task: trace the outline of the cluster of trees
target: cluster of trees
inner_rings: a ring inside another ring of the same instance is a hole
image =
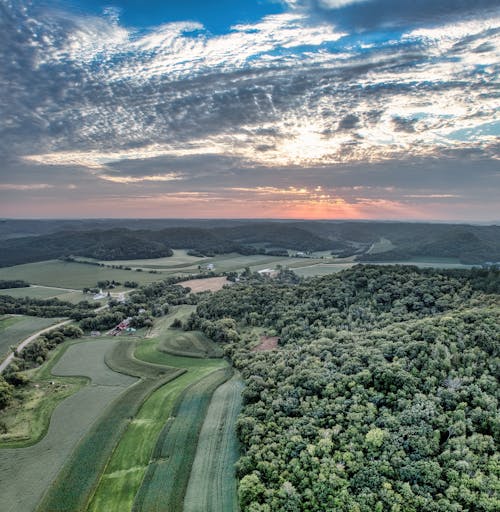
[[[23,363],[22,369],[25,369],[42,364],[47,359],[48,353],[58,345],[62,343],[67,339],[75,339],[84,335],[82,329],[75,325],[69,324],[56,329],[52,330],[40,336],[32,343],[26,346],[21,352],[17,354]],[[9,376],[12,371],[12,364],[7,374],[6,372],[6,379],[9,380]]]
[[[21,314],[40,317],[54,318],[55,317],[70,317],[74,319],[82,318],[89,315],[93,309],[100,305],[97,303],[90,303],[87,301],[82,301],[75,305],[71,303],[57,299],[41,299],[26,297],[22,297],[0,296],[0,315],[5,314]]]
[[[83,331],[76,325],[69,324],[50,331],[39,337],[20,352],[16,354],[14,361],[5,369],[4,373],[0,378],[0,411],[10,404],[16,395],[16,389],[21,388],[29,383],[29,378],[24,371],[41,365],[47,358],[51,350],[68,339],[75,339],[83,336]],[[0,429],[5,429],[4,425],[0,423]]]
[[[17,279],[15,280],[0,280],[0,289],[21,288],[29,287],[30,285],[31,284],[23,280],[19,280]]]
[[[127,301],[123,303],[112,299],[109,303],[109,308],[97,314],[90,314],[80,319],[80,326],[84,331],[101,330],[111,329],[126,318],[131,318],[130,326],[136,328],[152,326],[154,317],[162,316],[168,313],[170,306],[186,303],[194,304],[198,299],[195,295],[189,295],[190,289],[175,284],[185,278],[172,277],[165,280],[152,283],[134,290],[127,297]]]
[[[188,320],[219,340],[220,332],[234,331],[233,337],[225,339],[227,352],[245,380],[244,407],[237,426],[244,453],[237,465],[240,501],[243,512],[270,512],[276,510],[320,512],[327,510],[370,512],[377,511],[404,512],[457,512],[469,510],[492,512],[498,509],[498,455],[495,449],[500,439],[498,404],[498,362],[500,354],[500,306],[497,295],[484,293],[491,283],[500,281],[498,270],[486,276],[469,272],[456,273],[400,267],[359,267],[332,276],[307,280],[295,285],[276,282],[237,284],[205,299],[198,306],[197,315]],[[249,349],[255,341],[254,324],[280,336],[280,349],[267,352],[254,352]]]
[[[202,318],[212,320],[228,316],[235,319],[243,325],[264,326],[280,337],[283,343],[315,338],[322,335],[325,329],[343,330],[370,329],[387,325],[394,322],[418,318],[450,310],[460,306],[472,298],[475,286],[480,286],[481,280],[474,277],[486,271],[468,272],[439,272],[410,266],[390,267],[358,265],[341,273],[303,281],[292,287],[294,273],[283,268],[277,280],[270,280],[248,273],[243,284],[227,288],[218,293],[213,300],[202,302],[198,307],[197,315]],[[498,271],[491,271],[488,286],[500,280]]]

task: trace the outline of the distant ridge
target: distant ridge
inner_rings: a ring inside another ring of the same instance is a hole
[[[500,261],[500,226],[406,222],[364,221],[278,221],[203,220],[120,219],[116,220],[56,220],[46,221],[24,220],[5,220],[0,223],[0,267],[39,261],[72,255],[107,260],[158,258],[172,256],[172,249],[190,249],[199,255],[210,255],[233,252],[244,254],[267,254],[287,250],[305,252],[330,251],[339,257],[353,256],[360,261],[404,261],[417,257],[452,258],[468,264],[480,264]]]

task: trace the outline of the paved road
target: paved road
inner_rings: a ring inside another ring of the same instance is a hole
[[[38,331],[27,338],[20,343],[16,348],[16,352],[19,352],[41,335],[47,332],[75,321],[71,319],[67,319]],[[15,356],[14,352],[10,352],[4,360],[0,364],[0,375],[12,361]],[[108,305],[106,304],[94,310],[96,312],[98,312],[108,308]]]
[[[34,333],[24,340],[18,345],[16,350],[20,351],[42,334],[67,324],[74,320],[68,319],[56,324],[50,326]],[[10,352],[9,354],[0,365],[0,373],[2,373],[5,369],[12,361],[14,357],[14,352]]]

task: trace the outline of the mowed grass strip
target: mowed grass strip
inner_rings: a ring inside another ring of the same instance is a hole
[[[162,335],[158,344],[158,350],[175,355],[182,356],[191,357],[214,358],[223,356],[223,352],[220,346],[219,346],[209,339],[201,331],[185,331],[178,329],[170,329]]]
[[[132,511],[137,512],[158,512],[162,511],[177,512],[182,512],[184,498],[196,452],[196,448],[199,435],[212,395],[217,388],[231,376],[232,368],[226,367],[210,374],[188,387],[182,394],[175,410],[173,420],[169,421],[161,433],[154,449],[152,458],[137,496]]]
[[[156,390],[145,402],[136,416],[129,424],[107,465],[88,509],[93,512],[119,512],[131,510],[133,503],[151,459],[152,452],[160,433],[171,416],[175,405],[183,390],[191,384],[212,372],[218,367],[208,361],[205,366],[187,372]]]
[[[76,512],[86,510],[89,501],[112,453],[130,423],[131,419],[135,417],[144,401],[157,389],[178,376],[184,370],[172,369],[164,369],[165,373],[162,378],[145,378],[130,387],[111,404],[94,424],[76,447],[71,456],[49,488],[36,510],[42,512]],[[151,365],[145,365],[141,373],[146,374],[152,371]],[[132,361],[133,369],[138,373],[138,361]]]
[[[191,472],[184,502],[184,512],[235,512],[239,510],[237,494],[235,467],[236,462],[239,456],[239,444],[236,434],[236,420],[241,408],[243,383],[239,375],[234,375],[232,378],[217,388],[212,397],[199,438],[195,457]]]
[[[175,374],[179,374],[185,371],[167,364],[143,361],[136,359],[134,353],[137,344],[137,340],[124,338],[119,340],[121,341],[105,354],[104,359],[106,365],[116,372],[141,378],[163,378],[169,375]]]

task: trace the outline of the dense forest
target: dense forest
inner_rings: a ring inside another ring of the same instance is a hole
[[[362,261],[400,261],[421,257],[457,259],[464,263],[477,264],[500,261],[500,226],[488,226],[377,222],[325,222],[299,221],[289,222],[269,221],[256,223],[240,221],[178,221],[179,225],[171,225],[176,221],[138,221],[103,221],[45,221],[8,221],[0,222],[0,267],[75,255],[107,260],[154,258],[170,256],[173,249],[190,249],[194,255],[205,256],[227,253],[284,255],[286,250],[306,252],[329,251],[339,257],[353,256]],[[373,249],[382,239],[389,243],[382,251]],[[16,225],[19,230],[30,230],[29,236],[21,231],[14,237]],[[54,232],[49,230],[60,228]]]
[[[498,370],[500,351],[500,272],[492,270],[462,271],[419,270],[415,267],[358,266],[338,274],[294,283],[291,273],[283,271],[276,281],[251,280],[229,287],[202,300],[185,328],[200,328],[225,346],[225,351],[245,378],[244,408],[237,424],[243,450],[238,466],[240,503],[243,512],[301,511],[316,512],[333,511],[448,512],[471,511],[492,512],[499,509],[499,457],[496,449],[500,436]],[[279,336],[279,348],[269,351],[253,351],[263,327],[266,334]]]

